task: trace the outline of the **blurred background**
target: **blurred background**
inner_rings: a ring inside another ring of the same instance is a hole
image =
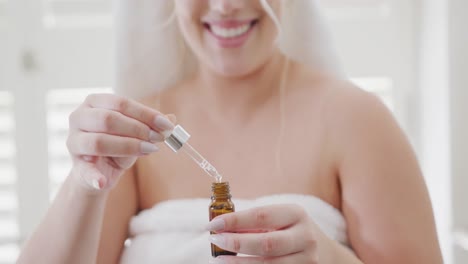
[[[439,235],[446,263],[456,264],[468,263],[468,211],[464,202],[468,200],[468,138],[467,105],[468,93],[468,33],[466,29],[468,4],[467,0],[322,0],[344,68],[355,83],[379,96],[393,112],[410,139],[421,163],[434,207]],[[113,84],[113,61],[112,0],[0,0],[0,264],[13,264],[24,240],[35,227],[53,198],[58,187],[66,176],[71,165],[65,145],[69,114],[89,93],[110,91]]]

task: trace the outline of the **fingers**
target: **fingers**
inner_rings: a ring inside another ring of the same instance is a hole
[[[164,140],[164,135],[151,129],[149,126],[135,119],[130,118],[118,112],[105,109],[93,108],[83,108],[73,113],[70,117],[70,123],[74,125],[74,129],[88,132],[103,133],[119,136],[136,138],[142,140],[152,142],[160,142]]]
[[[114,95],[108,94],[92,94],[87,97],[85,101],[86,105],[93,108],[101,108],[111,110],[122,114],[133,119],[135,119],[145,124],[154,130],[159,132],[168,131],[172,130],[174,126],[164,115],[157,111],[136,101]]]
[[[156,152],[159,150],[157,146],[152,143],[133,138],[110,135],[99,133],[72,132],[67,141],[68,150],[75,155],[86,156],[99,156],[122,157],[127,157],[140,156]]]
[[[113,157],[112,159],[115,164],[116,164],[118,168],[127,169],[128,169],[134,164],[137,159],[137,157]]]
[[[316,247],[317,241],[308,217],[303,208],[297,205],[275,205],[259,207],[248,210],[226,214],[216,217],[208,226],[208,230],[218,233],[210,236],[210,241],[219,247],[229,251],[251,255],[265,257],[263,258],[253,258],[249,260],[253,263],[258,263],[255,261],[276,261],[276,257],[284,256],[302,252],[314,252]]]
[[[85,103],[71,114],[69,119],[70,125],[70,134],[67,144],[72,155],[89,156],[128,157],[145,155],[159,150],[156,145],[149,143],[162,142],[174,126],[172,122],[158,111],[132,100],[110,94],[95,94],[87,97]],[[175,120],[175,115],[169,118]],[[123,159],[124,163],[128,160]]]
[[[74,159],[74,165],[80,176],[87,184],[95,189],[110,188],[125,170],[131,167],[135,162],[138,156],[146,155],[158,151],[158,147],[152,143],[161,142],[170,134],[174,127],[173,123],[161,113],[136,101],[110,94],[94,94],[87,97],[84,103],[69,116],[70,129],[67,146]],[[173,121],[176,117],[171,117]]]
[[[303,251],[304,247],[302,241],[301,234],[295,230],[288,229],[273,232],[261,233],[242,233],[244,234],[228,233],[218,234],[210,236],[210,242],[223,249],[234,252],[258,256],[271,257],[287,255]]]
[[[304,211],[300,206],[294,205],[273,205],[271,206],[258,207],[248,210],[226,214],[214,218],[207,227],[208,231],[225,232],[263,231],[278,230],[286,228],[295,224],[305,217],[306,217]]]
[[[212,264],[273,264],[296,263],[302,263],[319,264],[318,260],[316,256],[311,254],[306,254],[303,252],[297,253],[283,256],[275,257],[259,257],[249,256],[245,257],[231,256],[221,256],[211,259],[209,263]]]

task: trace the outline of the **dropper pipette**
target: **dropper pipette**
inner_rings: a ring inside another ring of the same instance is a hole
[[[216,169],[213,165],[212,165],[197,151],[188,143],[188,139],[190,138],[190,134],[184,129],[180,125],[176,125],[174,129],[169,137],[167,137],[165,141],[166,145],[170,147],[173,151],[177,153],[181,149],[187,155],[207,173],[207,174],[216,179],[216,182],[221,182],[222,176]]]

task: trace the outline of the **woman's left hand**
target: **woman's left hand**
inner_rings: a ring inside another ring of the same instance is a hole
[[[290,263],[300,264],[305,263],[329,263],[331,240],[324,235],[313,221],[307,215],[302,207],[295,205],[271,205],[222,215],[215,218],[209,223],[207,229],[218,233],[210,236],[210,241],[219,247],[228,251],[251,255],[246,257],[222,256],[212,259],[211,263],[241,264]]]

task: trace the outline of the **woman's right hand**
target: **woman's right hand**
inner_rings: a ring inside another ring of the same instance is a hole
[[[156,143],[164,141],[174,126],[164,115],[157,111],[133,100],[111,94],[92,94],[69,116],[69,135],[67,141],[67,146],[73,160],[73,167],[70,176],[75,178],[85,189],[94,192],[101,190],[109,190],[114,186],[121,175],[134,164],[137,158],[158,151]]]

